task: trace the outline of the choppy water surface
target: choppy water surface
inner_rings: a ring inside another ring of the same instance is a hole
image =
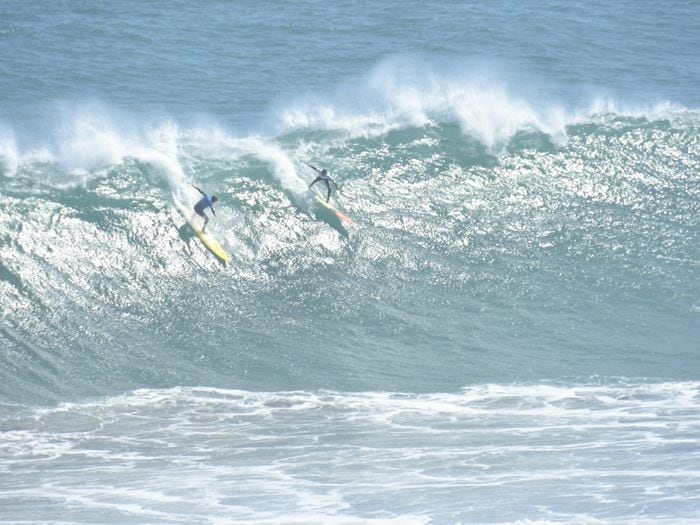
[[[0,459],[0,516],[11,523],[680,523],[697,516],[698,344],[700,333],[700,174],[697,1],[664,6],[644,2],[575,6],[553,2],[467,4],[209,3],[30,4],[10,1],[0,7]],[[220,196],[210,228],[235,257],[224,267],[201,245],[177,207],[195,203],[194,184]],[[332,201],[355,222],[348,227],[314,201],[306,189],[314,174],[304,163],[328,168],[340,186]]]

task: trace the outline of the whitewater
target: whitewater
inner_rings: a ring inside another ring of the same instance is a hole
[[[655,524],[693,523],[700,513],[700,98],[699,3],[692,1],[665,6],[635,2],[575,4],[534,0],[522,3],[325,3],[127,2],[111,5],[6,2],[0,9],[0,475],[0,516],[2,523],[403,524],[514,523]],[[209,228],[234,257],[223,265],[199,242],[178,205],[191,207],[199,196],[192,184],[219,196]],[[354,220],[350,226],[314,201],[307,189],[316,174],[305,163],[328,169],[339,185],[331,202]]]

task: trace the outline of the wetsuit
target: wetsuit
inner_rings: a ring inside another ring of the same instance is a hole
[[[320,170],[313,166],[306,164],[311,168],[318,172],[319,174],[310,185],[309,188],[310,188],[317,182],[321,181],[325,183],[327,190],[327,196],[326,200],[328,203],[331,195],[331,182],[335,187],[337,191],[337,185],[333,179],[327,174],[327,170],[325,169]]]
[[[200,216],[204,219],[204,223],[202,227],[202,232],[204,232],[209,219],[207,215],[203,212],[206,208],[210,208],[214,216],[216,215],[212,204],[217,201],[216,197],[211,197],[200,189],[198,187],[194,186],[203,196],[194,206],[194,211]]]

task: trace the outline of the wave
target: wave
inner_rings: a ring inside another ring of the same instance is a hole
[[[557,106],[541,111],[499,87],[474,87],[455,81],[424,80],[429,86],[406,86],[394,79],[401,89],[392,89],[392,82],[370,82],[364,95],[340,96],[330,102],[310,101],[292,104],[277,114],[280,123],[273,134],[232,135],[223,126],[207,122],[206,127],[177,125],[173,120],[148,121],[137,125],[131,118],[118,116],[98,105],[78,108],[68,116],[64,113],[55,129],[46,131],[53,136],[36,147],[24,148],[18,143],[14,132],[6,126],[0,130],[0,175],[7,178],[23,175],[28,181],[48,184],[57,188],[68,188],[87,184],[89,180],[108,176],[115,167],[133,160],[154,167],[155,178],[145,184],[166,184],[175,199],[182,201],[193,178],[191,171],[210,158],[221,162],[244,163],[249,158],[262,165],[284,189],[299,198],[306,186],[305,174],[297,172],[305,159],[318,158],[351,170],[342,153],[343,148],[364,146],[363,139],[391,141],[395,137],[411,137],[426,144],[457,141],[472,149],[469,156],[460,160],[470,164],[476,156],[494,158],[514,148],[555,148],[565,146],[570,134],[581,126],[593,126],[594,133],[605,134],[630,126],[651,127],[667,125],[693,133],[700,121],[698,112],[664,102],[647,108],[623,109],[611,100],[597,99],[585,110],[567,111]],[[358,99],[374,101],[374,111],[352,103]],[[373,92],[375,84],[383,86],[384,93]],[[452,132],[452,125],[458,126],[459,132]]]
[[[275,132],[237,136],[221,125],[185,125],[169,120],[125,118],[93,106],[77,110],[38,147],[24,147],[8,127],[0,136],[0,180],[3,190],[0,274],[4,379],[0,391],[8,399],[102,394],[142,386],[169,386],[186,383],[265,388],[393,389],[403,384],[417,390],[499,379],[540,379],[619,372],[619,366],[636,376],[688,378],[697,332],[698,260],[697,112],[669,105],[624,114],[605,102],[584,116],[570,111],[552,127],[548,114],[564,115],[555,106],[541,113],[503,88],[470,86],[434,72],[404,81],[400,68],[380,68],[366,85],[361,104],[342,92],[329,102],[330,118],[308,105],[288,105]],[[197,195],[191,183],[221,196],[211,228],[236,257],[233,265],[223,269],[194,238],[173,201],[192,204]],[[356,222],[347,230],[308,198],[306,187],[313,175],[303,160],[330,168],[340,187],[333,201]],[[434,369],[426,378],[419,373],[426,360]],[[565,142],[552,137],[563,126]],[[84,378],[108,376],[102,384]],[[482,112],[483,119],[462,116]]]
[[[248,154],[257,152],[275,165],[281,183],[297,188],[299,181],[289,174],[290,167],[275,148],[293,141],[304,155],[320,138],[323,143],[334,135],[339,142],[359,138],[384,137],[397,130],[443,128],[456,124],[465,138],[473,138],[497,155],[519,134],[533,131],[547,136],[554,144],[565,145],[570,127],[585,124],[609,125],[618,120],[643,119],[649,122],[667,121],[697,128],[699,112],[668,101],[657,101],[642,105],[621,101],[607,95],[589,95],[574,101],[559,101],[554,87],[528,77],[522,78],[491,65],[453,62],[438,65],[418,58],[394,57],[383,61],[362,78],[324,93],[311,93],[271,106],[267,119],[258,119],[258,128],[242,135],[234,133],[211,117],[177,123],[172,117],[132,115],[98,102],[53,107],[44,120],[50,124],[30,136],[22,129],[22,138],[38,146],[22,147],[8,122],[0,128],[0,158],[6,175],[15,174],[22,163],[55,163],[78,179],[100,167],[117,164],[127,157],[167,164],[170,175],[181,171],[172,162],[187,144],[195,145],[210,152]]]
[[[497,75],[483,68],[451,64],[449,68],[432,66],[421,61],[396,58],[383,62],[358,83],[337,88],[331,95],[314,95],[275,110],[278,130],[283,133],[298,129],[338,131],[354,136],[380,136],[396,129],[457,123],[464,134],[472,136],[490,148],[505,144],[518,132],[532,130],[547,134],[555,143],[565,143],[568,126],[599,120],[603,116],[646,118],[652,121],[683,116],[688,110],[677,104],[662,101],[643,106],[617,102],[609,96],[593,95],[587,103],[579,101],[572,105],[556,101],[553,88],[535,83],[525,88],[521,79],[504,78],[502,71]]]

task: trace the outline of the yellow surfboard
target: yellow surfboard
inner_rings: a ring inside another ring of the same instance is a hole
[[[231,261],[232,257],[221,245],[214,235],[213,235],[208,231],[202,232],[203,219],[195,213],[189,215],[189,211],[178,203],[178,207],[185,217],[189,217],[188,222],[198,237],[205,246],[208,249],[218,258],[222,261],[227,263]]]
[[[312,188],[316,200],[320,203],[325,207],[330,210],[340,219],[344,222],[348,224],[353,224],[353,221],[348,217],[336,209],[334,206],[327,202],[316,188]]]

